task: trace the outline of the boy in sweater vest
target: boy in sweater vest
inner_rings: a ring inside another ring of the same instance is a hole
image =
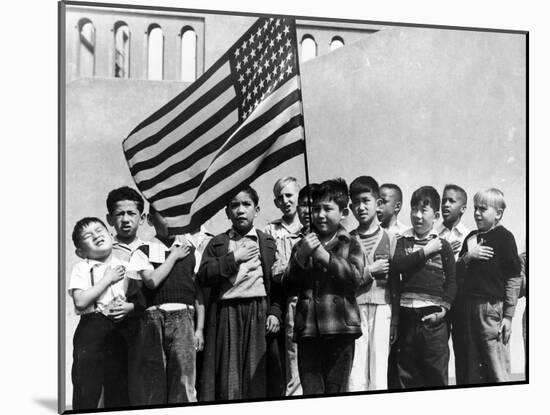
[[[197,401],[195,386],[196,372],[196,352],[202,350],[204,343],[203,331],[204,321],[204,307],[202,290],[194,279],[195,258],[193,246],[181,235],[174,237],[169,234],[166,220],[150,205],[148,220],[149,224],[155,227],[156,238],[148,244],[140,247],[136,255],[144,255],[148,260],[149,266],[139,272],[145,285],[144,292],[146,300],[141,342],[142,392],[143,405],[193,402]]]
[[[457,269],[460,278],[463,282],[464,303],[463,316],[465,331],[465,383],[472,384],[502,382],[509,381],[510,372],[509,359],[509,340],[511,333],[511,322],[514,314],[521,285],[521,266],[514,237],[510,231],[500,224],[506,206],[503,193],[499,190],[493,188],[477,193],[474,197],[474,218],[478,229],[470,233],[466,238],[460,254]]]
[[[399,309],[391,310],[399,315],[397,340],[395,346],[397,377],[396,388],[443,386],[448,385],[448,367],[449,355],[447,323],[445,317],[456,295],[455,262],[453,250],[447,241],[439,238],[433,227],[435,220],[439,218],[440,196],[432,186],[423,186],[415,191],[411,198],[411,214],[412,229],[404,234],[398,241],[392,266],[395,271],[401,274],[401,279]]]
[[[396,294],[396,287],[390,287],[389,274],[390,261],[395,251],[396,241],[394,234],[382,229],[378,220],[376,209],[379,202],[379,189],[376,180],[369,176],[362,176],[355,179],[350,185],[351,210],[360,226],[350,234],[356,237],[362,246],[365,260],[365,268],[362,282],[356,297],[361,316],[361,326],[363,335],[355,341],[355,353],[349,385],[349,391],[359,391],[383,389],[387,389],[388,356],[390,347],[391,303],[392,294]]]

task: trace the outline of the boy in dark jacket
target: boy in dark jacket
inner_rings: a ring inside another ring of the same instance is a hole
[[[456,294],[455,265],[454,254],[450,244],[446,240],[440,239],[433,227],[435,220],[439,218],[440,198],[438,192],[432,186],[423,186],[415,191],[411,198],[411,215],[412,229],[404,233],[403,237],[398,240],[392,269],[401,275],[399,307],[392,311],[392,321],[398,316],[398,330],[395,354],[397,367],[396,378],[391,386],[399,388],[407,388],[433,386],[444,386],[448,384],[448,369],[449,353],[447,324],[445,318]]]
[[[360,243],[341,226],[340,222],[347,209],[349,199],[347,185],[343,179],[324,181],[311,195],[312,201],[312,227],[314,232],[310,232],[295,246],[289,265],[288,278],[283,280],[288,289],[298,293],[294,330],[294,339],[298,344],[298,367],[304,395],[346,392],[354,355],[355,339],[361,335],[360,317],[355,295],[360,283],[364,265]]]

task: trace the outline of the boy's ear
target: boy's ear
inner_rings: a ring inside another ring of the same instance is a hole
[[[108,223],[110,226],[114,226],[114,221],[113,221],[111,216],[110,213],[107,213],[106,215],[106,219]]]
[[[467,208],[467,206],[466,205],[462,205],[460,209],[460,213],[462,216],[465,212]]]
[[[395,203],[395,209],[394,209],[396,214],[398,214],[400,211],[402,206],[402,202],[399,201]]]
[[[346,206],[343,210],[342,208],[342,216],[346,217],[347,216],[349,215],[349,210]]]
[[[139,224],[140,226],[143,225],[144,221],[145,221],[146,215],[147,214],[143,213],[140,215],[140,219]]]
[[[84,254],[83,253],[81,248],[77,248],[75,249],[75,253],[79,258],[83,259],[86,259]]]
[[[440,217],[440,212],[438,211],[436,211],[434,217],[435,215],[435,219],[438,220]]]
[[[225,209],[225,212],[228,219],[230,219],[229,210],[227,206]]]
[[[496,209],[497,217],[496,215],[497,221],[500,221],[502,219],[504,210],[502,209]]]
[[[144,217],[145,215],[148,225],[150,226],[154,226],[152,222],[152,219],[151,214],[147,213],[148,214],[143,214]]]
[[[256,206],[255,207],[255,215],[253,216],[257,217],[257,216],[260,211],[260,206],[258,205]]]

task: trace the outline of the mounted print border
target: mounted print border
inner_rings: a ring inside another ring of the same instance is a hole
[[[210,143],[197,128],[222,131],[211,136],[223,143],[232,143],[211,156],[224,161],[205,183],[199,181],[187,204],[204,199],[200,189],[216,189],[205,215],[197,214],[204,235],[220,235],[232,226],[224,207],[241,184],[250,184],[259,194],[259,208],[253,226],[262,230],[282,215],[273,198],[273,186],[280,177],[294,176],[302,186],[340,177],[349,184],[359,176],[373,176],[379,184],[397,182],[403,194],[398,220],[410,227],[411,195],[421,186],[432,185],[441,195],[446,184],[457,184],[468,192],[462,224],[471,231],[478,227],[474,217],[474,193],[493,187],[503,191],[506,207],[500,223],[514,236],[518,254],[528,251],[528,32],[513,30],[434,26],[286,15],[263,15],[206,10],[66,1],[59,3],[59,156],[59,270],[59,412],[67,413],[121,409],[136,409],[237,402],[297,399],[267,385],[263,395],[245,394],[253,381],[224,385],[236,394],[218,395],[207,402],[202,399],[201,375],[223,354],[196,353],[197,402],[142,400],[145,361],[143,343],[132,343],[139,351],[128,360],[127,372],[133,364],[140,373],[130,379],[138,398],[111,405],[104,386],[95,406],[73,409],[73,342],[80,319],[69,291],[75,266],[86,259],[78,256],[72,238],[73,226],[84,217],[99,217],[116,240],[114,212],[108,212],[107,196],[111,190],[129,185],[146,197],[144,215],[149,211],[149,202],[168,217],[182,207],[163,204],[161,196],[149,192],[150,181],[140,186],[144,173],[137,173],[136,164],[152,161],[160,172],[184,165],[173,180],[192,181],[204,154],[197,151]],[[449,342],[448,386],[416,384],[405,389],[391,388],[372,365],[373,388],[365,386],[352,393],[347,386],[312,397],[528,383],[527,291],[525,282],[514,313],[506,367],[510,374],[506,383],[484,378],[458,385],[453,343]],[[123,148],[123,142],[141,129],[147,132],[135,140],[157,137],[159,143],[173,140],[136,161]],[[259,40],[250,40],[251,27],[260,32],[259,18],[273,34],[274,43],[287,38],[290,49],[266,50]],[[277,76],[287,73],[276,85],[256,74],[251,46],[258,50],[257,66],[267,63],[281,65]],[[143,314],[133,313],[138,328],[125,331],[107,318],[122,345],[144,334]],[[217,321],[209,313],[217,299],[206,287],[204,342],[217,338],[206,334]],[[278,338],[279,362],[285,372],[285,299],[283,294]],[[137,234],[141,241],[154,240],[155,229],[143,216]],[[352,208],[345,210],[341,225],[349,232],[359,227]],[[271,144],[238,164],[256,137]],[[276,22],[289,22],[293,32],[278,40]],[[389,350],[389,333],[375,333],[379,350]],[[159,189],[178,188],[169,197],[178,197],[186,192],[173,183],[155,182]],[[197,147],[178,145],[177,133],[182,131],[182,141],[192,135]],[[228,90],[204,87],[227,77]],[[233,100],[240,105],[220,115],[221,108]],[[115,356],[128,356],[128,351],[104,347]],[[251,63],[238,60],[239,43]],[[354,349],[355,359],[369,351],[357,345]],[[238,88],[241,72],[251,83]],[[128,260],[126,272],[141,272]],[[219,68],[226,64],[229,72],[219,79]],[[267,353],[271,343],[253,346]],[[197,205],[184,214],[206,211]],[[240,169],[246,177],[230,181]],[[296,111],[273,127],[274,122],[292,111]],[[332,369],[345,371],[346,363]],[[492,318],[500,318],[498,305]],[[241,137],[234,145],[228,138]],[[525,256],[524,275],[529,274]],[[257,161],[253,170],[244,168]],[[232,114],[237,117],[234,122],[227,121]],[[197,111],[186,117],[190,107]],[[163,121],[173,111],[174,117]]]

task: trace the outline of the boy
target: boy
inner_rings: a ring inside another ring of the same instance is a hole
[[[116,258],[113,254],[112,239],[104,223],[98,218],[88,217],[80,220],[75,224],[72,234],[72,239],[76,248],[76,254],[84,260],[73,266],[68,291],[73,300],[76,313],[80,318],[73,340],[73,363],[72,370],[73,394],[72,404],[74,410],[81,410],[98,408],[103,386],[114,383],[106,376],[107,356],[111,353],[109,340],[116,328],[116,323],[110,315],[110,308],[115,304],[125,299],[127,283],[124,279],[127,263]],[[105,386],[105,394],[108,395],[112,392]]]
[[[282,217],[271,222],[264,228],[264,232],[270,235],[275,239],[277,246],[277,257],[272,271],[274,279],[279,280],[287,267],[293,247],[300,238],[302,226],[297,214],[297,201],[300,188],[295,177],[284,177],[277,180],[273,188],[274,203],[282,211]],[[285,320],[285,336],[284,340],[286,379],[286,385],[285,396],[302,395],[302,390],[299,378],[297,363],[297,346],[292,340],[292,332],[297,296],[288,296],[287,301]]]
[[[441,207],[443,220],[434,227],[440,238],[447,240],[450,243],[457,260],[464,239],[470,231],[461,221],[463,215],[467,207],[467,194],[465,190],[459,186],[454,184],[448,184],[444,187]],[[452,338],[455,368],[456,384],[464,384],[465,381],[463,372],[466,365],[464,354],[464,330],[462,322],[463,317],[462,312],[463,305],[462,284],[457,275],[457,293],[448,316],[449,327]]]
[[[126,406],[139,401],[140,386],[138,382],[138,345],[140,333],[140,314],[144,311],[145,301],[141,292],[141,281],[131,279],[127,291],[127,301],[122,301],[111,308],[111,316],[118,324],[110,339],[111,343],[107,367],[108,372],[107,380],[112,381],[112,385],[106,385],[105,406]],[[129,262],[132,255],[144,242],[136,235],[144,220],[144,200],[137,191],[127,186],[123,186],[109,192],[106,200],[107,212],[106,218],[109,225],[115,229],[113,248],[113,255],[120,260]]]
[[[313,203],[312,210],[312,223],[314,231],[305,236],[295,247],[289,264],[288,277],[283,280],[288,290],[299,292],[294,327],[294,339],[298,345],[298,367],[304,395],[346,392],[353,360],[355,339],[361,335],[361,322],[355,296],[360,283],[364,265],[361,246],[340,224],[342,217],[347,214],[348,196],[347,185],[343,179],[326,180],[311,195]]]
[[[350,183],[351,210],[360,226],[350,234],[357,238],[361,244],[365,258],[365,269],[362,283],[356,296],[361,316],[361,324],[363,335],[355,341],[355,355],[350,380],[349,391],[358,391],[387,389],[388,363],[390,344],[391,311],[392,294],[396,296],[398,287],[390,287],[390,283],[395,279],[388,281],[390,262],[396,248],[396,237],[391,233],[381,228],[377,218],[376,209],[379,198],[379,189],[376,180],[369,176],[360,176]]]
[[[149,208],[148,223],[155,228],[155,238],[148,244],[140,247],[136,255],[144,255],[150,263],[140,271],[145,287],[146,308],[143,321],[141,347],[141,367],[142,395],[140,404],[147,405],[193,402],[197,401],[195,388],[196,366],[196,352],[203,348],[204,309],[202,292],[194,277],[195,260],[194,249],[183,236],[170,236],[166,220],[151,205]]]
[[[423,186],[416,190],[411,197],[411,214],[412,229],[398,240],[393,265],[396,272],[401,273],[400,308],[392,310],[399,313],[396,347],[396,387],[401,388],[444,386],[448,384],[448,369],[449,353],[447,327],[445,317],[456,295],[455,260],[451,246],[447,241],[439,238],[433,228],[434,222],[439,218],[440,198],[438,193],[432,186]]]
[[[409,228],[398,220],[397,218],[402,206],[402,191],[398,185],[390,183],[382,184],[379,189],[380,202],[377,208],[377,214],[381,227],[393,233],[398,238],[402,236],[404,232],[408,230]]]
[[[227,205],[225,211],[232,224],[229,230],[214,237],[209,243],[203,255],[198,277],[201,284],[211,289],[206,340],[200,387],[202,401],[261,398],[284,395],[284,384],[283,371],[279,353],[277,336],[282,316],[282,285],[272,280],[271,270],[275,259],[276,243],[272,237],[254,228],[254,221],[259,211],[258,194],[249,185],[241,188]]]
[[[466,238],[459,256],[458,271],[463,277],[465,345],[465,359],[467,364],[465,370],[465,382],[469,384],[504,382],[509,380],[509,348],[508,343],[511,332],[511,323],[515,310],[521,283],[520,266],[515,239],[511,233],[500,223],[506,206],[503,193],[499,189],[492,188],[478,192],[474,197],[474,218],[478,229],[471,232]]]

